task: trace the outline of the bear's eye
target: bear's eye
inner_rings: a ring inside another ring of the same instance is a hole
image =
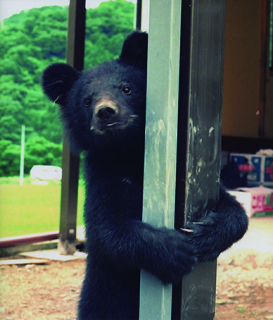
[[[128,86],[124,86],[123,85],[122,90],[125,94],[130,95],[131,93],[131,88]]]
[[[84,99],[84,105],[87,107],[89,107],[91,102],[91,100],[89,99]]]

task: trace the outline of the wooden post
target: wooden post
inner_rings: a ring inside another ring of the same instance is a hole
[[[187,221],[196,221],[199,212],[208,206],[212,206],[218,200],[220,181],[221,131],[223,80],[224,29],[225,11],[225,0],[191,0],[184,0],[182,8],[182,16],[180,82],[179,111],[177,172],[176,199],[176,228],[187,225]],[[173,298],[172,319],[195,320],[214,320],[215,308],[216,268],[216,261],[212,262],[198,263],[193,272],[184,277],[181,284],[173,288]]]
[[[76,250],[76,229],[77,207],[78,189],[79,167],[79,157],[71,154],[67,139],[64,135],[63,143],[62,178],[61,203],[61,210],[58,250],[62,254],[73,254]],[[67,52],[67,63],[69,64],[78,70],[82,70],[84,63],[84,51],[85,29],[85,0],[70,0],[69,10],[68,27]]]

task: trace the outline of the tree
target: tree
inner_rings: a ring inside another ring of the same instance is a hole
[[[66,7],[54,6],[48,7],[34,8],[28,11],[23,11],[4,20],[3,27],[0,31],[0,57],[1,61],[0,68],[0,137],[2,144],[0,175],[12,175],[19,172],[18,153],[20,149],[20,131],[23,123],[28,131],[26,135],[26,166],[28,171],[31,165],[39,163],[37,153],[41,151],[40,157],[45,164],[55,163],[52,157],[52,150],[59,150],[62,139],[62,129],[59,118],[58,105],[54,105],[44,96],[40,84],[41,72],[50,64],[56,62],[65,62],[66,52],[67,24],[68,11]],[[87,9],[85,52],[85,68],[89,68],[104,61],[117,58],[124,39],[133,29],[134,13],[134,4],[123,0],[102,2],[96,9]],[[60,164],[58,154],[56,161]]]

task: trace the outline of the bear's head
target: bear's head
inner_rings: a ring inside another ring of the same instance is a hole
[[[143,143],[144,138],[146,95],[147,54],[148,36],[146,33],[138,32],[134,32],[125,39],[120,56],[117,60],[106,62],[88,70],[81,72],[77,71],[68,64],[58,63],[51,65],[43,72],[42,79],[42,86],[45,93],[51,100],[59,104],[62,118],[70,141],[74,150],[79,151],[88,150],[101,145],[111,147],[115,147],[121,144],[126,148],[135,143]]]

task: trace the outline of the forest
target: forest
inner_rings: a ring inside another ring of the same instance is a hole
[[[21,128],[24,124],[26,128],[25,157],[25,173],[28,174],[33,165],[54,165],[61,166],[62,140],[63,132],[59,120],[58,105],[54,104],[47,99],[43,93],[40,84],[42,71],[51,63],[66,61],[66,49],[68,14],[68,7],[49,6],[21,12],[1,21],[0,38],[0,57],[1,61],[0,68],[0,176],[19,176],[21,141]],[[121,49],[124,38],[134,29],[134,4],[123,0],[102,2],[97,8],[86,10],[85,59],[85,70],[101,62],[117,58]]]

